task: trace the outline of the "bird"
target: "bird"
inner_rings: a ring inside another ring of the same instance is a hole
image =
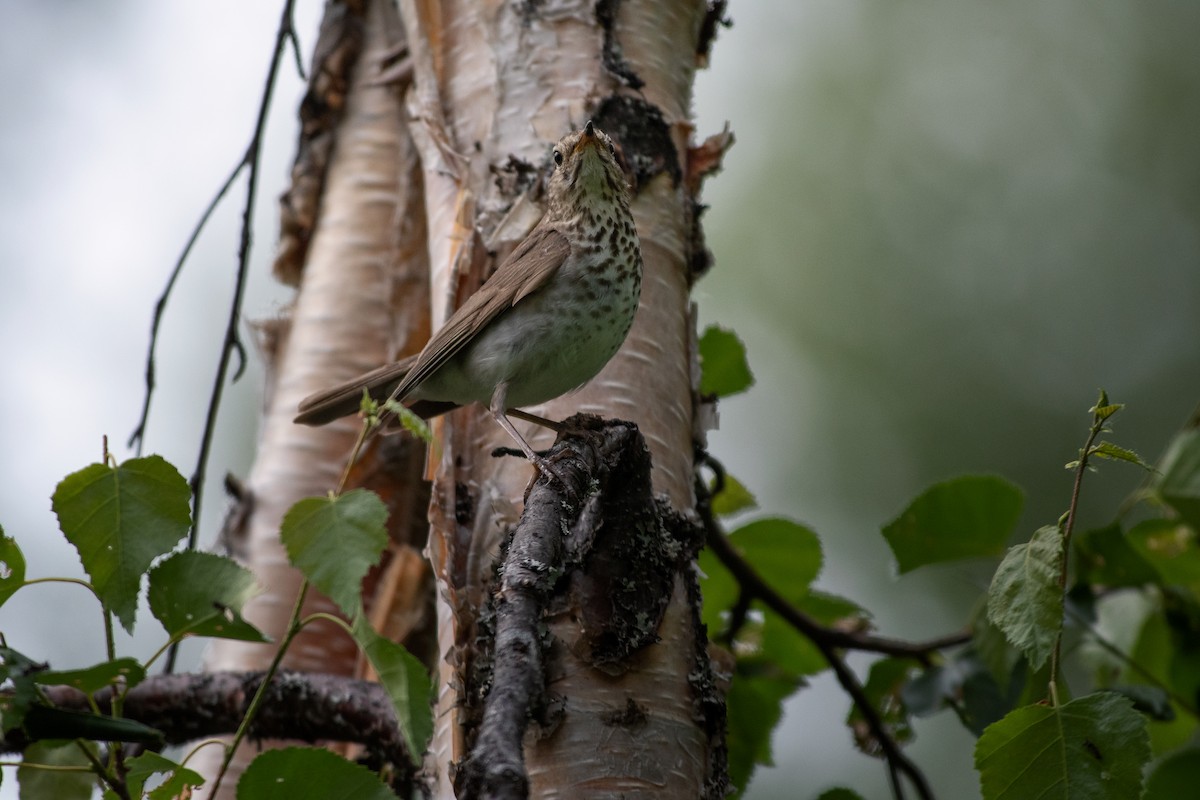
[[[359,410],[364,389],[377,401],[394,398],[425,419],[474,403],[483,404],[539,471],[555,474],[511,423],[509,415],[558,429],[557,424],[520,410],[572,392],[595,376],[620,349],[632,325],[640,298],[643,263],[627,185],[615,142],[589,119],[582,129],[565,134],[552,149],[553,168],[546,185],[546,211],[539,222],[492,274],[440,327],[420,352],[309,396],[300,403],[296,423],[321,425]]]

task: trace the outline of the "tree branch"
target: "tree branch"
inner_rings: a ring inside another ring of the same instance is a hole
[[[767,583],[731,544],[712,512],[710,492],[699,478],[696,482],[697,506],[705,531],[708,546],[737,581],[745,598],[759,600],[810,640],[829,664],[839,683],[855,703],[886,758],[895,798],[905,797],[898,773],[903,772],[913,784],[921,797],[932,800],[933,794],[922,771],[905,755],[865,693],[857,677],[838,652],[839,648],[853,648],[918,659],[927,664],[929,652],[969,641],[969,634],[956,634],[921,644],[908,644],[900,641],[845,632],[822,625],[787,601]],[[708,464],[716,472],[718,492],[723,482],[723,468],[707,454],[701,454],[697,460]]]
[[[340,741],[360,743],[378,758],[405,771],[410,761],[388,694],[379,684],[336,676],[283,671],[270,683],[251,732],[255,738],[283,738],[309,742]],[[216,672],[211,673],[150,676],[127,692],[124,702],[124,716],[162,731],[169,745],[230,733],[236,729],[263,678],[263,672]],[[57,708],[87,712],[91,710],[87,696],[69,686],[45,686],[46,696]],[[4,752],[21,751],[32,742],[18,729],[7,734],[1,746]],[[103,713],[111,713],[112,691],[107,688],[94,695],[97,703]]]

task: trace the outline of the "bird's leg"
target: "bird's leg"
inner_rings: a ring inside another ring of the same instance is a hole
[[[510,436],[519,446],[528,459],[540,467],[543,460],[532,448],[516,429],[506,415],[505,402],[508,387],[506,383],[500,383],[495,388],[488,409],[496,421]]]
[[[569,429],[562,423],[558,422],[518,409],[508,409],[505,414],[554,431],[557,433],[562,433]]]
[[[533,463],[538,471],[550,476],[556,480],[569,491],[573,493],[571,486],[553,468],[546,459],[539,455],[533,449],[514,427],[506,414],[506,407],[507,383],[500,383],[495,388],[488,409],[496,421],[510,436],[519,446],[529,461]],[[537,424],[548,423],[546,427],[554,428],[557,424],[533,415],[529,415],[522,412],[512,411],[513,415],[528,421],[533,421]]]

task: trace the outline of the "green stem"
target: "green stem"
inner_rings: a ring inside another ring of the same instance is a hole
[[[74,765],[56,765],[35,763],[23,760],[14,762],[6,761],[0,761],[0,767],[26,768],[38,770],[58,772],[69,772],[94,773],[94,769],[90,766]]]
[[[91,765],[90,770],[96,774],[103,783],[113,790],[121,800],[130,800],[126,785],[113,774],[109,773],[104,765],[88,746],[88,742],[82,739],[76,739],[74,743],[79,748]]]
[[[299,626],[301,628],[305,627],[311,623],[320,620],[325,620],[334,624],[342,629],[353,639],[354,633],[350,625],[342,618],[326,612],[317,612],[312,614],[300,621]]]
[[[107,603],[102,600],[102,606],[104,623],[106,654],[109,661],[116,660],[115,638],[112,613]],[[122,743],[114,741],[110,743],[110,763],[116,776],[122,775],[124,768]],[[123,695],[119,692],[114,692],[111,705],[111,715],[115,718],[122,718],[123,706]]]
[[[309,586],[309,582],[306,578],[301,584],[292,612],[286,632],[247,709],[234,735],[233,741],[228,745],[222,764],[214,781],[210,796],[217,797],[220,785],[232,761],[236,751],[247,734],[262,704],[271,680],[278,671],[283,658],[292,641],[302,628],[300,615]]]
[[[1102,431],[1106,418],[1093,411],[1093,422],[1084,446],[1080,452],[1080,457],[1076,468],[1073,488],[1069,507],[1063,528],[1062,563],[1059,579],[1060,594],[1064,599],[1064,608],[1067,587],[1071,536],[1076,519],[1083,478],[1093,444]],[[1049,696],[1053,706],[1058,707],[1057,683],[1061,658],[1061,647],[1064,627],[1060,624],[1051,658],[1049,682]]]
[[[1162,690],[1167,697],[1184,711],[1196,718],[1200,718],[1200,712],[1193,703],[1178,693],[1170,686],[1102,635],[1098,629],[1077,612],[1068,609],[1067,613],[1071,615],[1076,623],[1084,627],[1090,634],[1094,642],[1139,675],[1150,684]]]

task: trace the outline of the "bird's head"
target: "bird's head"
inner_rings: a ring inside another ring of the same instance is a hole
[[[554,170],[548,185],[549,204],[552,211],[556,207],[574,208],[611,203],[628,204],[628,191],[625,177],[618,160],[616,147],[612,139],[589,120],[581,130],[569,133],[556,144],[552,152]]]

